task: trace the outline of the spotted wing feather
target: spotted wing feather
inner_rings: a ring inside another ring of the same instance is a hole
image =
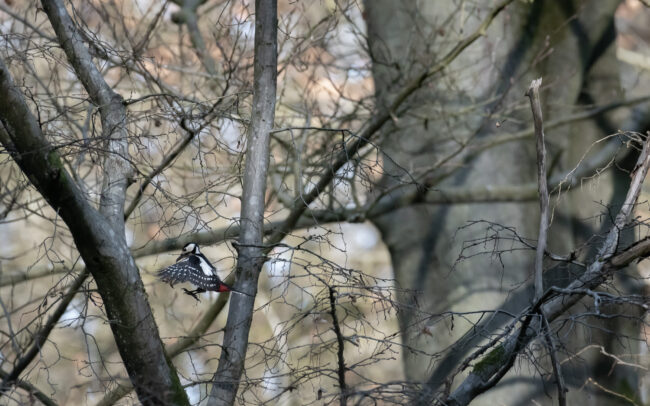
[[[200,260],[194,256],[183,258],[174,264],[158,272],[158,277],[163,281],[168,283],[172,286],[177,283],[188,282],[198,287],[207,291],[218,291],[222,284],[218,276],[212,274],[207,276],[202,270],[200,264]]]

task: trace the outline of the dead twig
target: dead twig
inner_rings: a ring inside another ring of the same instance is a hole
[[[346,369],[344,355],[344,338],[342,334],[339,321],[336,312],[335,289],[329,286],[329,293],[330,313],[332,317],[333,329],[336,335],[338,348],[337,352],[338,366],[338,380],[341,393],[340,401],[340,405],[343,406],[347,405],[347,387],[345,379],[345,375]]]

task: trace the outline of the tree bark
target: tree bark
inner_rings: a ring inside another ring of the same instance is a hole
[[[243,182],[242,206],[239,242],[237,246],[238,252],[236,289],[249,295],[232,295],[224,336],[223,347],[208,403],[212,405],[230,405],[234,403],[245,362],[255,297],[261,267],[266,260],[266,250],[263,245],[266,184],[269,162],[270,140],[275,114],[277,70],[277,0],[255,0],[254,88],[251,124],[247,140],[246,159]]]
[[[431,83],[415,95],[398,120],[394,120],[381,145],[385,154],[386,175],[381,184],[388,189],[402,183],[402,189],[416,189],[417,185],[408,186],[407,171],[417,175],[448,154],[458,142],[479,142],[519,129],[516,123],[494,127],[503,117],[498,115],[502,107],[525,102],[523,94],[532,78],[542,76],[548,86],[541,95],[546,117],[551,121],[566,115],[566,104],[577,103],[590,69],[601,59],[612,57],[605,50],[611,48],[613,14],[619,1],[592,2],[584,1],[551,2],[538,0],[532,4],[517,2],[506,8],[507,18],[489,28],[485,39],[471,47],[448,69],[445,79]],[[396,280],[400,288],[412,290],[401,295],[400,302],[407,304],[398,316],[405,344],[417,351],[403,351],[405,378],[416,382],[432,378],[442,385],[465,354],[481,340],[481,332],[489,333],[494,327],[502,325],[509,317],[496,314],[482,328],[470,345],[455,346],[440,359],[423,357],[419,350],[433,355],[453,344],[474,322],[432,320],[428,315],[444,312],[501,308],[517,312],[531,302],[531,293],[512,291],[532,274],[534,255],[515,253],[494,257],[484,255],[457,262],[463,241],[485,234],[485,229],[459,229],[472,220],[482,220],[513,227],[521,237],[534,237],[538,232],[537,206],[532,199],[529,203],[444,204],[401,208],[374,219],[390,252]],[[464,11],[457,9],[458,3],[395,2],[388,0],[366,1],[366,14],[377,102],[380,106],[390,104],[411,72],[435,59],[454,38],[477,24],[481,16],[462,18]],[[534,185],[536,167],[534,142],[528,141],[509,143],[481,154],[434,186],[432,193],[439,189],[475,190]],[[558,128],[547,134],[550,152],[560,159],[557,168],[563,172],[576,165],[576,157],[561,152],[569,147],[584,152],[593,140],[581,136],[586,125],[581,122],[570,127]],[[560,231],[550,242],[550,250],[565,254],[573,248],[575,233],[572,222],[562,221],[556,217],[548,234]],[[609,70],[610,80],[616,84],[619,78],[614,70]],[[507,112],[530,124],[530,117]],[[434,22],[452,21],[448,26],[433,26]],[[603,128],[596,130],[594,137],[603,137]],[[495,244],[495,251],[504,248]]]

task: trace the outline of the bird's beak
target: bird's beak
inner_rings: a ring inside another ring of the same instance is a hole
[[[177,262],[184,257],[184,254],[183,254],[179,255],[180,256],[176,259],[176,263]]]
[[[244,295],[253,297],[253,295],[237,290],[223,283],[222,282],[218,289],[218,292],[230,292]]]

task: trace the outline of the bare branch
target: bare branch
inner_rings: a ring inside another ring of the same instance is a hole
[[[554,336],[547,318],[542,313],[543,323],[543,332],[549,354],[551,361],[558,390],[558,406],[566,406],[566,395],[567,389],[564,381],[564,377],[561,369],[561,365],[557,357],[557,349]]]
[[[104,164],[104,176],[100,204],[100,211],[108,220],[120,236],[124,236],[124,222],[123,218],[125,193],[133,171],[127,159],[129,155],[126,128],[126,113],[122,97],[113,91],[95,65],[80,33],[68,14],[61,0],[43,0],[42,5],[55,31],[60,44],[94,104],[99,107],[102,121],[102,134],[107,146],[107,151]]]
[[[533,320],[533,315],[539,308],[550,322],[554,320],[562,314],[584,296],[586,289],[593,289],[605,282],[612,272],[617,268],[612,263],[618,243],[620,232],[626,224],[641,190],[641,187],[650,167],[650,136],[643,141],[643,149],[632,174],[632,180],[623,204],[604,242],[594,260],[583,274],[567,286],[567,291],[576,291],[571,295],[560,295],[545,299],[553,293],[553,288],[549,289],[542,299],[535,304],[532,309],[524,312],[526,316],[521,328],[504,339],[493,351],[497,351],[499,362],[482,363],[480,368],[475,368],[470,374],[449,397],[439,400],[445,405],[466,405],[476,396],[495,385],[512,363],[519,352],[531,341],[538,337],[537,333],[541,327],[539,317]],[[426,384],[420,395],[419,402],[430,403],[434,394]]]
[[[50,397],[28,382],[21,380],[17,380],[15,383],[16,386],[26,391],[31,395],[32,395],[42,403],[47,406],[57,406],[57,403],[53,401]],[[0,371],[0,377],[4,380],[9,376],[5,371]]]
[[[124,219],[126,219],[130,216],[141,200],[147,187],[151,182],[153,178],[157,176],[175,160],[185,149],[189,145],[196,135],[197,132],[192,130],[184,124],[183,120],[180,126],[187,131],[187,134],[174,150],[167,154],[165,158],[144,180],[140,185],[136,194],[136,195],[130,203],[124,214]]]
[[[546,249],[547,236],[549,217],[549,196],[547,182],[546,155],[541,104],[539,96],[539,88],[542,83],[542,78],[532,81],[526,94],[530,100],[534,123],[536,141],[537,157],[539,201],[540,203],[540,217],[539,234],[536,252],[534,278],[535,293],[533,303],[539,301],[543,294],[543,261]]]
[[[13,369],[3,379],[0,391],[4,392],[17,380],[20,375],[28,366],[39,353],[46,342],[50,333],[54,328],[83,283],[90,274],[85,268],[75,279],[69,288],[67,293],[63,297],[55,310],[50,316],[45,324],[33,335],[33,342],[29,350],[24,353],[14,364]]]
[[[344,338],[341,331],[340,325],[336,311],[335,289],[330,286],[328,289],[329,293],[330,313],[332,317],[332,322],[337,341],[337,350],[338,370],[337,372],[340,391],[340,405],[343,406],[347,405],[348,390],[345,379],[346,368],[344,354]]]

